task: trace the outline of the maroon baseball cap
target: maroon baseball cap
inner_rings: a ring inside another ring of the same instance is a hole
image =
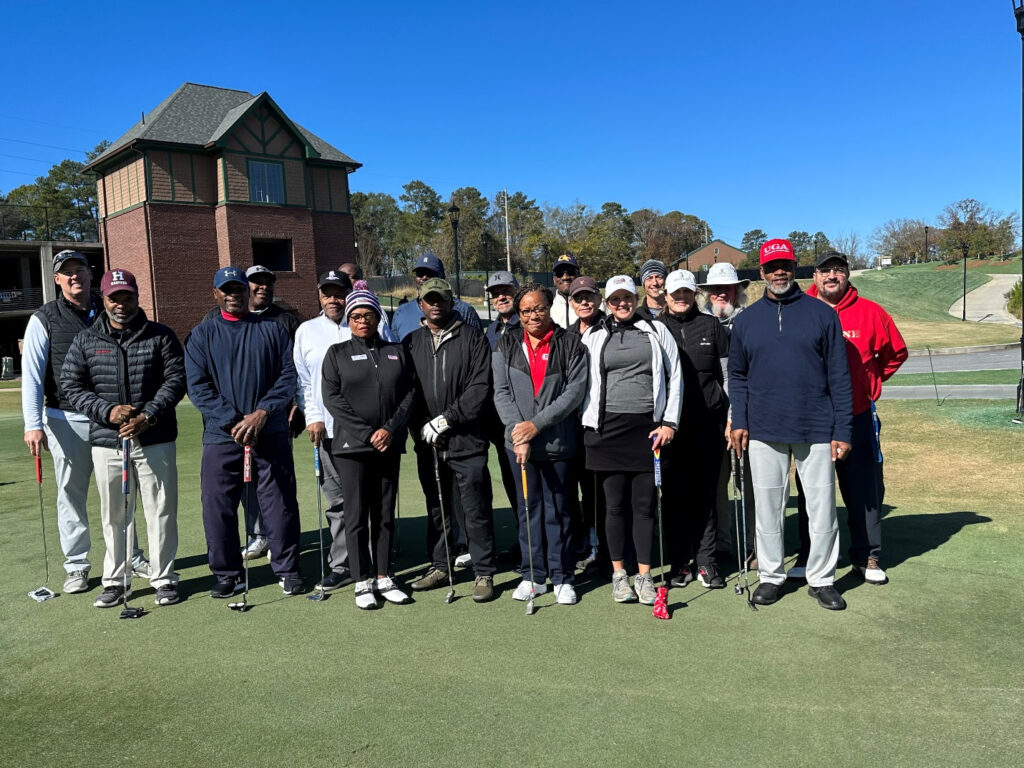
[[[100,288],[102,295],[108,297],[119,291],[130,291],[138,296],[138,289],[135,276],[129,271],[121,269],[114,269],[107,272],[102,276]]]

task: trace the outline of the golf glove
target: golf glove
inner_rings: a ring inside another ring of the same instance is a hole
[[[438,440],[450,427],[447,421],[443,415],[438,415],[424,425],[421,432],[421,436],[424,441],[431,445],[436,445]]]

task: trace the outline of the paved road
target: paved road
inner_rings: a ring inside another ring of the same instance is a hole
[[[937,387],[939,399],[1003,399],[1016,400],[1016,385],[941,385]],[[897,387],[886,385],[883,389],[881,399],[896,400],[918,400],[935,399],[936,391],[932,385],[912,386],[901,386]]]
[[[936,373],[941,372],[1008,369],[1018,369],[1021,360],[1019,347],[1001,350],[990,350],[957,354],[933,354],[930,359]],[[899,373],[931,373],[928,354],[911,356],[899,369]]]
[[[1020,328],[1021,322],[1007,312],[1005,296],[1019,279],[1020,275],[996,274],[990,276],[990,281],[967,294],[967,312],[966,317],[969,321],[1015,325]],[[949,314],[957,318],[963,318],[963,298],[956,301],[949,309]]]

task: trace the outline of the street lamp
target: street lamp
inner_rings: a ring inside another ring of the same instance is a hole
[[[489,293],[487,289],[487,285],[489,281],[489,241],[487,233],[483,232],[481,236],[482,253],[485,270],[485,280],[484,299],[487,306],[489,324],[492,320],[491,313],[491,303]]]
[[[966,321],[966,292],[967,284],[967,263],[969,248],[969,244],[965,241],[961,246],[963,265],[963,296],[962,317],[962,321]]]
[[[456,295],[461,301],[461,270],[458,246],[458,228],[460,208],[453,202],[447,212],[451,224],[453,236],[454,257],[456,276]]]
[[[928,239],[929,229],[928,225],[925,225],[924,230],[925,235],[924,240],[924,261],[927,262],[929,261],[928,246]]]
[[[1024,119],[1024,2],[1018,2],[1014,0],[1013,7],[1018,32],[1021,36],[1022,42],[1022,119]],[[1021,345],[1021,376],[1017,389],[1017,405],[1015,422],[1021,423],[1024,418],[1024,328],[1022,328]],[[1024,249],[1022,249],[1022,284],[1024,284]],[[1022,176],[1022,210],[1024,210],[1024,176]],[[1024,235],[1022,235],[1022,243],[1024,243]],[[1024,138],[1021,143],[1024,145]]]

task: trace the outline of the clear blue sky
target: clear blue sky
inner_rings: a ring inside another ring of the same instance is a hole
[[[11,3],[4,6],[4,97],[0,105],[0,190],[30,182],[64,157],[78,158],[102,139],[115,139],[184,81],[269,93],[288,115],[365,165],[351,177],[353,190],[400,193],[403,182],[421,178],[445,197],[458,186],[475,186],[489,197],[504,186],[550,204],[619,202],[627,208],[677,209],[707,219],[717,235],[736,245],[749,228],[780,235],[795,229],[869,235],[889,218],[923,218],[931,224],[945,204],[971,196],[1002,212],[1019,211],[1021,203],[1021,47],[1009,0],[718,2],[659,3],[586,2],[454,3],[200,3],[148,4]]]

